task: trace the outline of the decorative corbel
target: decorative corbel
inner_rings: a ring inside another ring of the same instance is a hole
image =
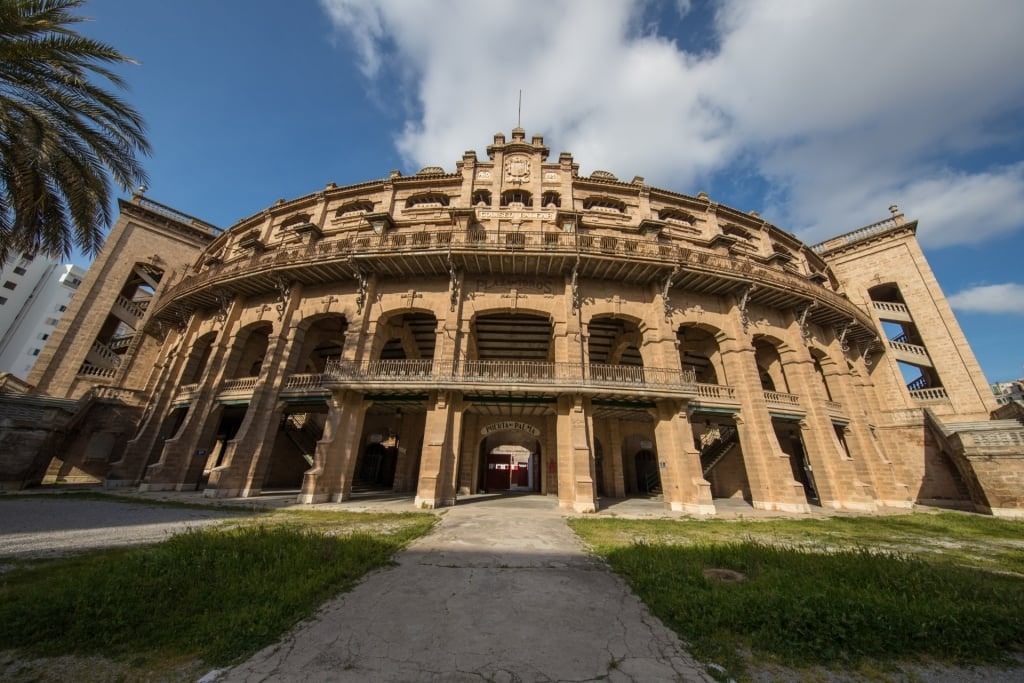
[[[849,351],[849,344],[846,339],[849,330],[853,323],[852,319],[843,324],[844,325],[836,334],[841,350],[845,353]]]
[[[182,334],[186,331],[191,318],[191,314],[179,309],[175,313],[177,319],[176,322],[176,329]]]
[[[213,292],[214,295],[217,301],[218,309],[214,317],[219,322],[226,320],[229,309],[234,297],[233,293],[219,289]]]
[[[449,284],[450,296],[450,311],[455,312],[457,308],[460,296],[459,289],[459,282],[456,270],[452,261],[449,258],[448,263],[449,276],[450,280]]]
[[[574,312],[579,313],[581,309],[581,301],[578,284],[578,270],[580,261],[580,257],[578,256],[574,265],[571,278],[571,287],[572,305]]]
[[[283,319],[283,315],[291,293],[292,283],[285,280],[279,276],[275,280],[275,286],[277,290],[277,303],[275,307],[278,313],[278,320]]]
[[[871,360],[870,355],[873,348],[877,342],[877,336],[876,338],[872,338],[870,342],[865,345],[862,349],[861,354],[861,358],[865,365],[869,367],[871,366],[873,361]]]
[[[811,335],[810,331],[807,325],[807,316],[814,305],[813,301],[806,303],[804,306],[796,311],[797,320],[803,342],[807,343]]]
[[[750,323],[747,310],[750,295],[754,287],[752,284],[747,284],[737,297],[737,307],[740,313],[740,318],[744,331],[747,331]]]
[[[680,265],[677,263],[670,274],[666,277],[662,290],[662,299],[664,314],[667,321],[670,317],[672,308],[670,296],[670,292],[675,276],[680,272]]]

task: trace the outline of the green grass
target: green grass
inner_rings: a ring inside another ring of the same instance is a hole
[[[1024,652],[1023,523],[953,513],[949,514],[769,521],[571,520],[573,528],[622,575],[656,615],[677,632],[700,660],[723,665],[731,676],[743,679],[748,675],[748,664],[778,663],[803,670],[818,666],[846,669],[885,667],[908,661],[934,661],[951,664],[1008,663],[1011,654]],[[740,571],[747,580],[729,584],[705,577],[705,568]]]
[[[222,666],[242,658],[271,643],[299,621],[311,615],[325,600],[351,588],[366,572],[389,563],[391,556],[413,539],[429,532],[436,520],[435,516],[415,514],[296,513],[281,512],[220,529],[187,532],[148,547],[99,551],[66,558],[21,564],[0,576],[0,643],[36,656],[59,654],[99,654],[114,659],[129,659],[141,667],[159,667],[159,662],[199,659],[211,666]]]

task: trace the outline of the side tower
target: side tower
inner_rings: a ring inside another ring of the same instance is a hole
[[[54,458],[43,481],[96,481],[105,478],[109,464],[131,436],[148,399],[149,385],[158,363],[162,338],[144,332],[151,302],[159,298],[169,281],[179,276],[220,231],[213,226],[135,194],[131,201],[120,201],[120,215],[99,254],[82,281],[64,316],[60,319],[27,379],[37,393],[55,398],[76,400],[79,405],[66,431],[60,459]]]
[[[1024,442],[1019,422],[989,419],[997,405],[979,365],[916,239],[917,221],[909,221],[892,205],[890,218],[831,239],[813,247],[833,268],[850,300],[866,309],[875,320],[879,339],[862,350],[877,400],[876,432],[920,502],[970,500],[977,508],[1012,517],[1022,512],[1022,494],[1009,483],[1010,470],[1019,470]]]

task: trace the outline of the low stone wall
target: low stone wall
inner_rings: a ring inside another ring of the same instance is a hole
[[[9,393],[0,393],[0,489],[15,490],[41,483],[49,463],[62,443],[66,429],[78,407],[77,401]]]

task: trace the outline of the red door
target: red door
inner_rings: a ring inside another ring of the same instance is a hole
[[[497,454],[491,453],[487,455],[487,471],[485,481],[485,488],[490,491],[499,490],[508,490],[510,487],[511,465],[511,455],[507,454]]]

